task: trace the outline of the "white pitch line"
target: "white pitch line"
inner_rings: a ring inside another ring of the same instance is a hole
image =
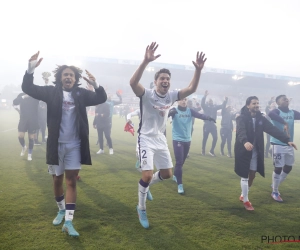
[[[0,132],[4,133],[9,131],[16,130],[16,128],[12,128],[14,129],[3,130],[5,131],[0,131]]]

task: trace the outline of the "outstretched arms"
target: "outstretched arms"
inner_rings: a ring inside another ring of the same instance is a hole
[[[211,121],[215,123],[216,123],[215,119],[214,119],[211,117],[207,115],[203,114],[197,112],[192,109],[190,109],[192,117],[194,117],[198,119],[206,120]]]

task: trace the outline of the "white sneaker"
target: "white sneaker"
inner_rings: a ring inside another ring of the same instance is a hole
[[[113,148],[110,148],[109,150],[109,154],[111,154],[112,156],[113,152]]]
[[[28,158],[27,159],[28,161],[32,161],[32,154],[28,154]]]
[[[100,149],[97,153],[98,154],[104,154],[104,150]]]
[[[22,149],[20,156],[24,156],[27,148],[25,144],[24,148],[23,146]]]
[[[183,184],[179,184],[178,187],[178,193],[180,194],[184,194]]]

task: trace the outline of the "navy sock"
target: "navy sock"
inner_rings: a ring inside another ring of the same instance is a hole
[[[34,140],[33,139],[29,139],[29,144],[28,153],[31,154],[33,149],[34,144]]]
[[[61,202],[64,198],[64,193],[63,195],[56,197],[55,198],[56,202]]]
[[[144,187],[145,187],[145,188],[149,186],[149,183],[145,182],[141,179],[140,178],[139,184]]]
[[[75,205],[77,204],[73,203],[67,203],[66,206],[66,210],[75,210]]]
[[[25,140],[23,136],[23,138],[19,137],[18,138],[20,143],[23,148],[25,145]]]

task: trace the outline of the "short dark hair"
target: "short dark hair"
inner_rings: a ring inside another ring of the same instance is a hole
[[[283,97],[286,97],[286,95],[280,95],[276,97],[276,103],[278,103],[279,99]]]
[[[83,71],[79,68],[74,66],[62,65],[63,66],[59,66],[53,71],[54,75],[55,81],[53,82],[54,84],[61,83],[62,72],[66,69],[68,68],[72,70],[74,72],[76,81],[75,80],[75,84],[77,84],[79,83],[79,79],[82,78],[82,75],[81,75]]]
[[[251,96],[247,98],[246,101],[246,107],[248,104],[249,106],[251,102],[254,98],[254,100],[259,100],[258,97],[254,96]]]
[[[164,68],[161,69],[157,72],[155,74],[155,78],[154,76],[155,80],[157,80],[160,74],[163,73],[167,73],[170,77],[171,79],[171,73],[168,69]]]

